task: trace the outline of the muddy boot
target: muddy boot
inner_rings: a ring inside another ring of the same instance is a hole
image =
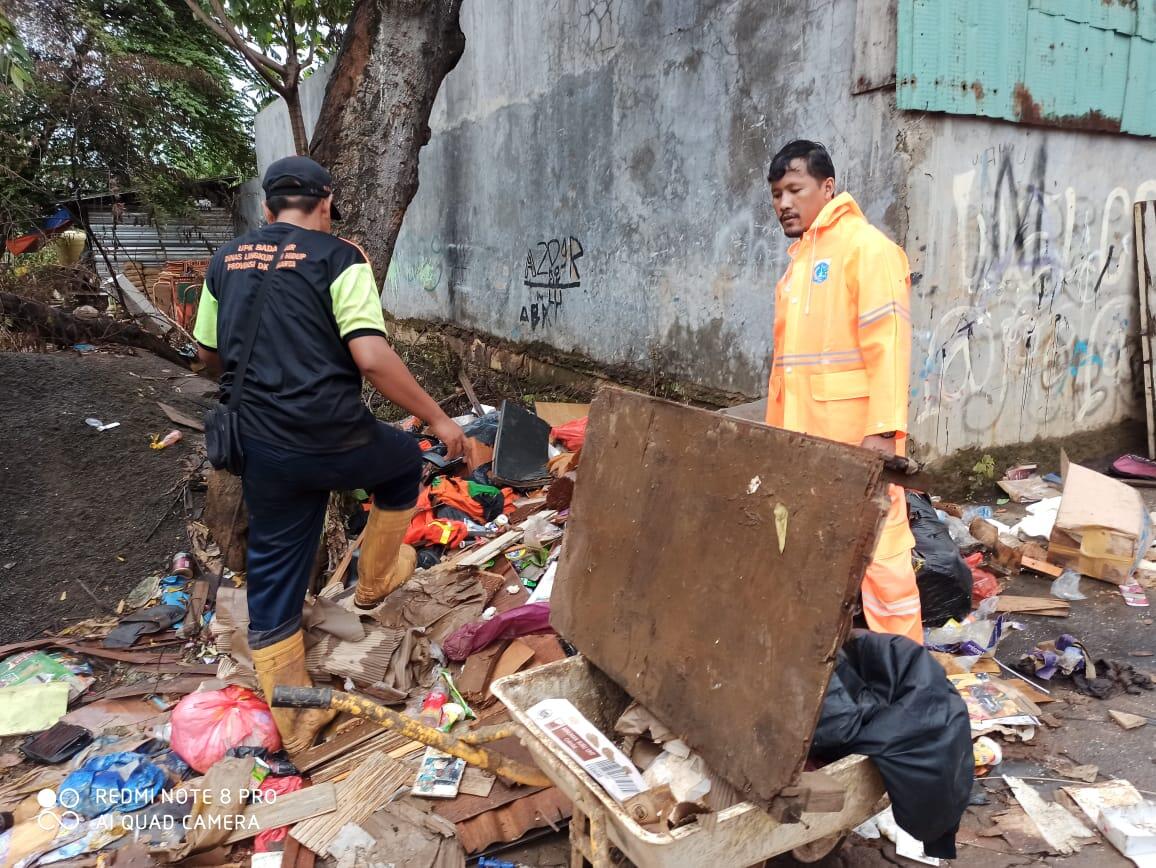
[[[394,590],[410,578],[415,569],[417,556],[414,547],[402,544],[416,510],[383,510],[375,507],[370,512],[358,565],[358,577],[354,600],[356,607],[364,610],[373,609]]]
[[[305,666],[305,650],[302,632],[299,631],[288,638],[266,647],[252,650],[252,658],[260,687],[266,699],[270,703],[272,714],[286,751],[292,755],[312,746],[320,730],[336,716],[337,711],[325,709],[296,709],[271,707],[274,686],[313,686]]]

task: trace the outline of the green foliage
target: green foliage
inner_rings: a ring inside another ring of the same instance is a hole
[[[56,202],[89,192],[133,191],[154,207],[174,209],[186,201],[189,182],[201,178],[250,174],[253,169],[248,130],[252,109],[232,86],[242,67],[193,16],[182,0],[16,0],[10,19],[29,54],[31,75],[22,88],[0,89],[0,222],[33,221]]]
[[[990,454],[986,454],[973,466],[973,473],[982,478],[988,480],[994,479],[995,473],[995,464],[994,459]]]
[[[229,0],[222,4],[229,19],[244,38],[261,52],[282,63],[294,52],[304,68],[312,66],[306,59],[321,65],[339,46],[343,29],[352,9],[352,0],[287,0]],[[202,4],[205,11],[209,11],[208,4]]]
[[[996,470],[995,459],[989,454],[984,454],[974,465],[968,479],[968,487],[972,497],[991,488],[996,476]]]
[[[11,87],[22,92],[31,81],[29,71],[31,60],[23,43],[13,26],[0,9],[0,87]]]

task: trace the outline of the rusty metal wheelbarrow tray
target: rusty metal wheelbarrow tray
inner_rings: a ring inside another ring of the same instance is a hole
[[[779,823],[756,804],[745,802],[700,818],[696,822],[668,833],[655,833],[640,826],[588,775],[539,729],[528,713],[534,704],[548,698],[567,698],[603,733],[611,733],[616,719],[631,701],[629,695],[580,655],[500,679],[493,684],[492,691],[527,731],[526,743],[540,769],[574,802],[575,818],[588,818],[590,839],[606,839],[639,868],[692,868],[754,865],[779,854],[795,851],[797,856],[822,857],[824,840],[832,843],[886,806],[886,798],[881,778],[869,758],[852,755],[821,770],[839,782],[847,793],[842,811],[829,813],[804,813],[796,823]],[[599,868],[599,859],[590,859]]]

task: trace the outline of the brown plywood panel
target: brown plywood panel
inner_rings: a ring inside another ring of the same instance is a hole
[[[594,401],[564,553],[552,595],[552,621],[558,632],[680,735],[747,798],[765,804],[801,772],[837,651],[849,628],[853,603],[886,509],[881,455],[619,390],[605,388]],[[785,544],[781,553],[774,511],[787,511]]]

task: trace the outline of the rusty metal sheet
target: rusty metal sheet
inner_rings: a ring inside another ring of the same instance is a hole
[[[552,595],[552,621],[558,632],[699,751],[712,769],[757,803],[767,803],[802,770],[836,653],[849,628],[853,603],[886,509],[881,455],[615,389],[605,389],[594,401],[564,553]],[[787,514],[785,544],[781,552],[775,511]]]
[[[558,830],[564,822],[570,818],[572,809],[570,800],[557,787],[550,787],[485,813],[457,823],[457,839],[468,854],[478,853],[496,843],[518,841],[530,831],[547,827]]]

